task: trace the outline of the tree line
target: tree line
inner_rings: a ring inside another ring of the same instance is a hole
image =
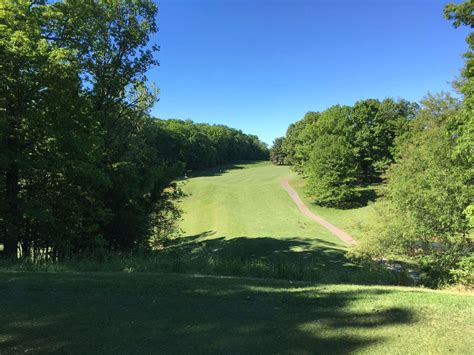
[[[428,94],[419,104],[401,100],[386,99],[382,101],[370,99],[356,102],[352,107],[336,105],[322,112],[308,112],[303,119],[289,126],[286,136],[275,140],[270,154],[275,164],[289,164],[298,172],[306,177],[307,191],[318,205],[344,207],[357,201],[359,185],[382,180],[381,197],[375,205],[376,215],[367,227],[365,236],[351,254],[357,258],[386,258],[419,266],[421,282],[434,286],[455,282],[468,285],[474,284],[474,245],[473,240],[474,208],[474,35],[471,31],[466,39],[470,49],[464,56],[466,60],[460,77],[453,84],[460,97],[454,97],[448,93]],[[445,8],[445,17],[457,27],[464,25],[472,29],[474,25],[474,6],[472,0],[457,4],[448,4]]]
[[[174,181],[188,170],[206,168],[218,164],[246,160],[267,159],[267,147],[255,136],[221,125],[198,124],[188,121],[154,119],[148,112],[157,99],[158,91],[148,82],[146,74],[150,68],[158,64],[154,54],[160,49],[149,39],[158,29],[156,21],[157,5],[151,0],[92,1],[72,0],[60,1],[6,0],[0,6],[0,242],[5,257],[55,260],[110,251],[120,252],[149,247],[172,232],[179,214],[175,202],[182,196]]]
[[[245,160],[268,160],[269,152],[265,143],[261,142],[257,136],[249,134],[245,134],[241,131],[236,129],[230,128],[224,125],[213,125],[202,123],[195,123],[189,120],[168,119],[155,121],[158,126],[170,133],[170,139],[166,144],[170,156],[177,160],[185,162],[185,166],[187,170],[196,170],[208,168],[221,164],[225,164]]]
[[[396,141],[408,131],[409,123],[416,115],[419,108],[417,104],[402,100],[387,99],[383,100],[368,99],[359,101],[352,106],[335,105],[322,112],[308,112],[303,119],[289,126],[286,136],[276,141],[271,150],[271,157],[279,156],[279,162],[289,164],[298,172],[306,176],[308,192],[313,195],[317,203],[326,206],[342,206],[350,204],[358,198],[357,185],[380,180],[382,174],[393,161],[396,153]]]

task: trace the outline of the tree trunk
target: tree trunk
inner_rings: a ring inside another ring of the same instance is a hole
[[[19,238],[19,226],[20,222],[19,213],[19,169],[17,160],[19,150],[18,131],[19,121],[16,108],[13,107],[7,121],[7,149],[11,155],[10,160],[6,169],[5,180],[6,214],[6,222],[4,247],[3,256],[9,258],[17,258],[17,250]]]
[[[17,252],[19,236],[19,225],[20,221],[19,214],[18,198],[19,188],[19,175],[18,168],[13,165],[8,168],[6,175],[6,189],[7,215],[6,236],[5,234],[3,256],[7,258],[17,258]]]

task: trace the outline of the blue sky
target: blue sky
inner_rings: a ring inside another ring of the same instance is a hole
[[[451,90],[451,81],[457,76],[463,64],[462,53],[468,49],[465,40],[468,29],[455,29],[443,17],[443,7],[446,1],[424,0],[360,0],[157,0],[159,8],[158,23],[161,30],[151,39],[162,47],[158,55],[160,66],[150,71],[149,77],[160,89],[160,101],[155,104],[152,113],[155,117],[190,119],[197,122],[220,123],[254,134],[269,144],[276,137],[284,135],[289,124],[303,117],[305,112],[322,110],[334,104],[352,104],[359,99],[392,97],[418,101],[429,91],[434,92]]]

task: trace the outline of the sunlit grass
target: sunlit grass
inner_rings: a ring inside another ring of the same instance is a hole
[[[229,238],[238,237],[269,237],[285,239],[295,237],[321,239],[345,247],[344,243],[320,226],[301,214],[294,203],[280,185],[281,180],[295,175],[287,166],[275,166],[268,163],[255,163],[257,164],[237,165],[221,172],[217,170],[213,173],[199,175],[187,180],[183,187],[188,196],[181,205],[184,211],[183,220],[181,224],[185,236],[201,235],[206,232],[208,238],[225,237]]]

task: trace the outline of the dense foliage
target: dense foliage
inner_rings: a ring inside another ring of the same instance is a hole
[[[472,176],[466,156],[462,157],[454,155],[458,142],[453,133],[450,123],[459,112],[458,103],[449,96],[428,96],[422,103],[423,108],[417,121],[413,123],[410,136],[400,147],[400,156],[387,172],[383,200],[378,206],[378,216],[368,232],[368,237],[359,247],[360,252],[377,257],[395,257],[414,261],[422,266],[422,277],[425,282],[437,284],[448,281],[452,276],[449,271],[457,269],[458,264],[472,253],[472,243],[469,222],[465,212],[473,198]]]
[[[274,140],[272,145],[270,149],[270,159],[274,165],[285,165],[287,160],[286,154],[283,147],[285,139],[283,137],[279,137]]]
[[[356,102],[353,107],[336,105],[320,113],[308,112],[302,120],[289,126],[283,146],[288,161],[296,171],[306,176],[308,181],[308,191],[314,198],[316,203],[323,205],[338,206],[351,204],[358,195],[355,189],[357,183],[377,181],[393,161],[396,148],[396,143],[408,130],[409,122],[415,117],[419,105],[403,100],[396,101],[391,99],[382,100],[369,99]]]
[[[469,50],[465,55],[466,61],[461,77],[454,85],[462,95],[462,99],[457,99],[446,93],[425,96],[420,105],[402,100],[396,101],[388,99],[381,101],[371,99],[356,102],[352,107],[334,106],[320,113],[309,113],[300,121],[289,126],[284,142],[285,153],[296,171],[306,176],[308,192],[318,204],[340,207],[357,199],[356,185],[367,182],[383,180],[382,198],[376,205],[377,217],[370,224],[366,236],[354,251],[354,255],[380,259],[384,258],[400,260],[419,267],[421,281],[432,286],[453,282],[474,285],[474,245],[472,231],[474,224],[474,135],[474,35],[471,31],[467,39]],[[445,9],[446,18],[453,21],[455,27],[465,25],[474,28],[474,5],[471,0],[460,4],[448,4]]]
[[[220,164],[224,164],[244,160],[267,160],[269,156],[268,150],[265,144],[259,140],[257,136],[243,133],[244,132],[222,125],[212,125],[201,123],[194,123],[189,120],[184,120],[171,119],[167,120],[156,120],[157,125],[169,133],[172,141],[167,144],[170,154],[175,154],[174,158],[185,163],[188,170],[202,169],[214,166]]]
[[[311,146],[309,158],[304,167],[307,178],[307,191],[311,196],[315,196],[316,201],[320,204],[325,205],[340,205],[352,201],[357,197],[357,193],[353,188],[359,175],[360,168],[357,162],[355,152],[350,142],[349,131],[345,129],[350,112],[350,108],[345,106],[333,106],[320,114],[319,118],[313,129],[317,138]]]
[[[384,199],[377,222],[371,229],[370,238],[360,246],[360,251],[371,256],[392,256],[413,261],[421,266],[421,276],[423,281],[435,286],[446,283],[455,282],[473,286],[474,282],[474,243],[473,239],[474,185],[474,133],[474,37],[472,31],[468,37],[469,51],[465,54],[466,64],[460,81],[456,84],[463,96],[463,100],[459,101],[447,95],[428,96],[422,103],[423,107],[415,122],[411,125],[409,137],[400,144],[397,161],[388,170]],[[454,21],[455,28],[462,24],[474,28],[474,2],[468,1],[459,5],[451,4],[446,6],[445,13],[447,18]]]
[[[315,139],[314,127],[320,114],[316,112],[307,112],[302,120],[295,122],[297,123],[290,124],[283,142],[283,150],[286,156],[286,162],[292,166],[296,172],[304,174],[304,167],[309,158],[310,152]]]
[[[201,125],[180,121],[165,122],[152,119],[147,112],[156,100],[157,91],[147,83],[146,71],[157,63],[154,54],[159,48],[150,43],[150,35],[157,31],[156,17],[157,7],[153,1],[89,1],[71,0],[56,2],[24,0],[0,2],[0,239],[4,256],[12,257],[57,259],[111,250],[118,251],[147,246],[170,232],[179,214],[174,202],[181,194],[172,181],[182,175],[186,167],[192,169],[243,159],[257,159],[266,157],[266,148],[257,138],[226,127]]]

